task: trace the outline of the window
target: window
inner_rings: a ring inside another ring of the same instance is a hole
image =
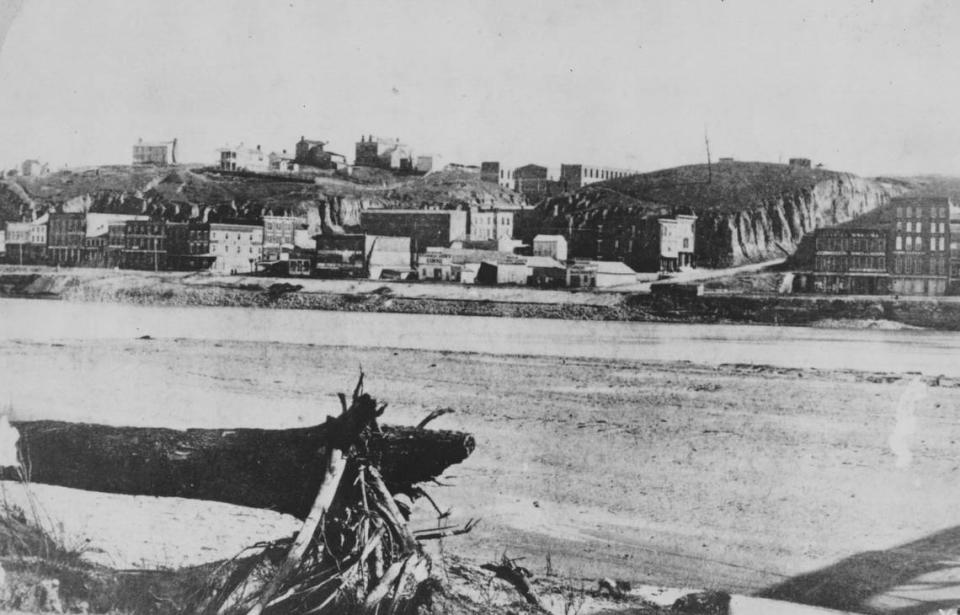
[[[945,239],[944,237],[940,237],[938,242],[939,244],[939,250],[944,252],[945,248]]]
[[[906,239],[906,250],[908,251],[912,251],[913,249],[913,237],[911,236],[907,236]]]

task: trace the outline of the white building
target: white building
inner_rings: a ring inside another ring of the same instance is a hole
[[[671,218],[659,218],[660,271],[669,272],[694,266],[695,236],[695,230],[696,216],[688,215],[678,215]]]
[[[559,261],[566,261],[568,254],[568,247],[566,239],[561,235],[537,235],[533,241],[533,256],[545,256],[553,258]]]
[[[409,277],[413,270],[411,266],[412,256],[411,248],[412,244],[410,237],[400,237],[365,235],[365,253],[368,258],[368,278],[373,279],[380,279],[385,272],[390,272],[401,278]]]
[[[514,231],[514,212],[495,210],[482,211],[475,209],[470,211],[470,241],[486,241],[506,239],[512,239]]]
[[[233,274],[255,272],[255,263],[262,259],[263,237],[263,226],[216,223],[209,223],[209,254],[216,257],[211,270],[222,273]]]
[[[271,168],[270,156],[264,153],[259,145],[254,148],[245,147],[242,143],[235,147],[226,147],[219,150],[220,155],[219,168],[226,171],[270,172]]]

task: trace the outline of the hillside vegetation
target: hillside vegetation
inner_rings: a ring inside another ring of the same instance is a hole
[[[423,177],[396,177],[377,169],[359,169],[352,178],[330,173],[291,177],[219,174],[192,164],[164,167],[109,166],[59,171],[42,177],[15,177],[0,181],[0,222],[29,219],[49,211],[147,214],[172,221],[256,219],[263,214],[288,214],[305,215],[314,222],[325,217],[332,223],[348,226],[358,225],[360,212],[369,208],[463,208],[472,206],[517,207],[521,201],[519,196],[496,185],[482,182],[478,174],[459,171],[439,171]]]
[[[696,247],[699,266],[720,267],[778,258],[793,252],[804,235],[819,227],[841,223],[877,208],[907,190],[908,184],[899,181],[866,179],[847,173],[779,164],[752,162],[726,162],[714,165],[690,165],[622,178],[590,185],[575,192],[548,199],[537,206],[538,224],[541,228],[568,230],[573,236],[597,237],[633,248],[616,256],[628,263],[648,264],[657,218],[677,214],[697,214]],[[601,242],[593,238],[578,249],[587,250]]]

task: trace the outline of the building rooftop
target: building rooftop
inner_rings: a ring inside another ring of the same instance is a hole
[[[596,261],[598,274],[617,275],[636,275],[635,271],[624,263],[617,261]]]

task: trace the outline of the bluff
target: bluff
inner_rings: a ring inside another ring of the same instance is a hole
[[[781,257],[794,253],[803,236],[820,227],[842,223],[879,207],[908,189],[901,181],[862,178],[852,174],[791,165],[751,162],[725,162],[713,165],[690,165],[598,183],[541,202],[525,225],[525,233],[544,232],[567,235],[573,257],[620,259],[641,271],[657,269],[657,218],[679,214],[697,215],[695,243],[698,265],[708,267],[727,267]]]
[[[49,211],[145,214],[158,219],[181,222],[191,220],[219,221],[256,220],[264,214],[278,215],[287,214],[306,216],[313,230],[319,232],[321,219],[331,226],[357,227],[363,210],[386,208],[466,209],[472,207],[519,208],[523,202],[522,197],[497,185],[481,181],[479,174],[456,170],[435,172],[422,177],[396,177],[385,171],[361,168],[353,178],[334,174],[289,177],[247,174],[223,174],[193,165],[180,165],[169,167],[109,166],[59,171],[42,177],[17,177],[0,182],[0,222],[30,219]]]

